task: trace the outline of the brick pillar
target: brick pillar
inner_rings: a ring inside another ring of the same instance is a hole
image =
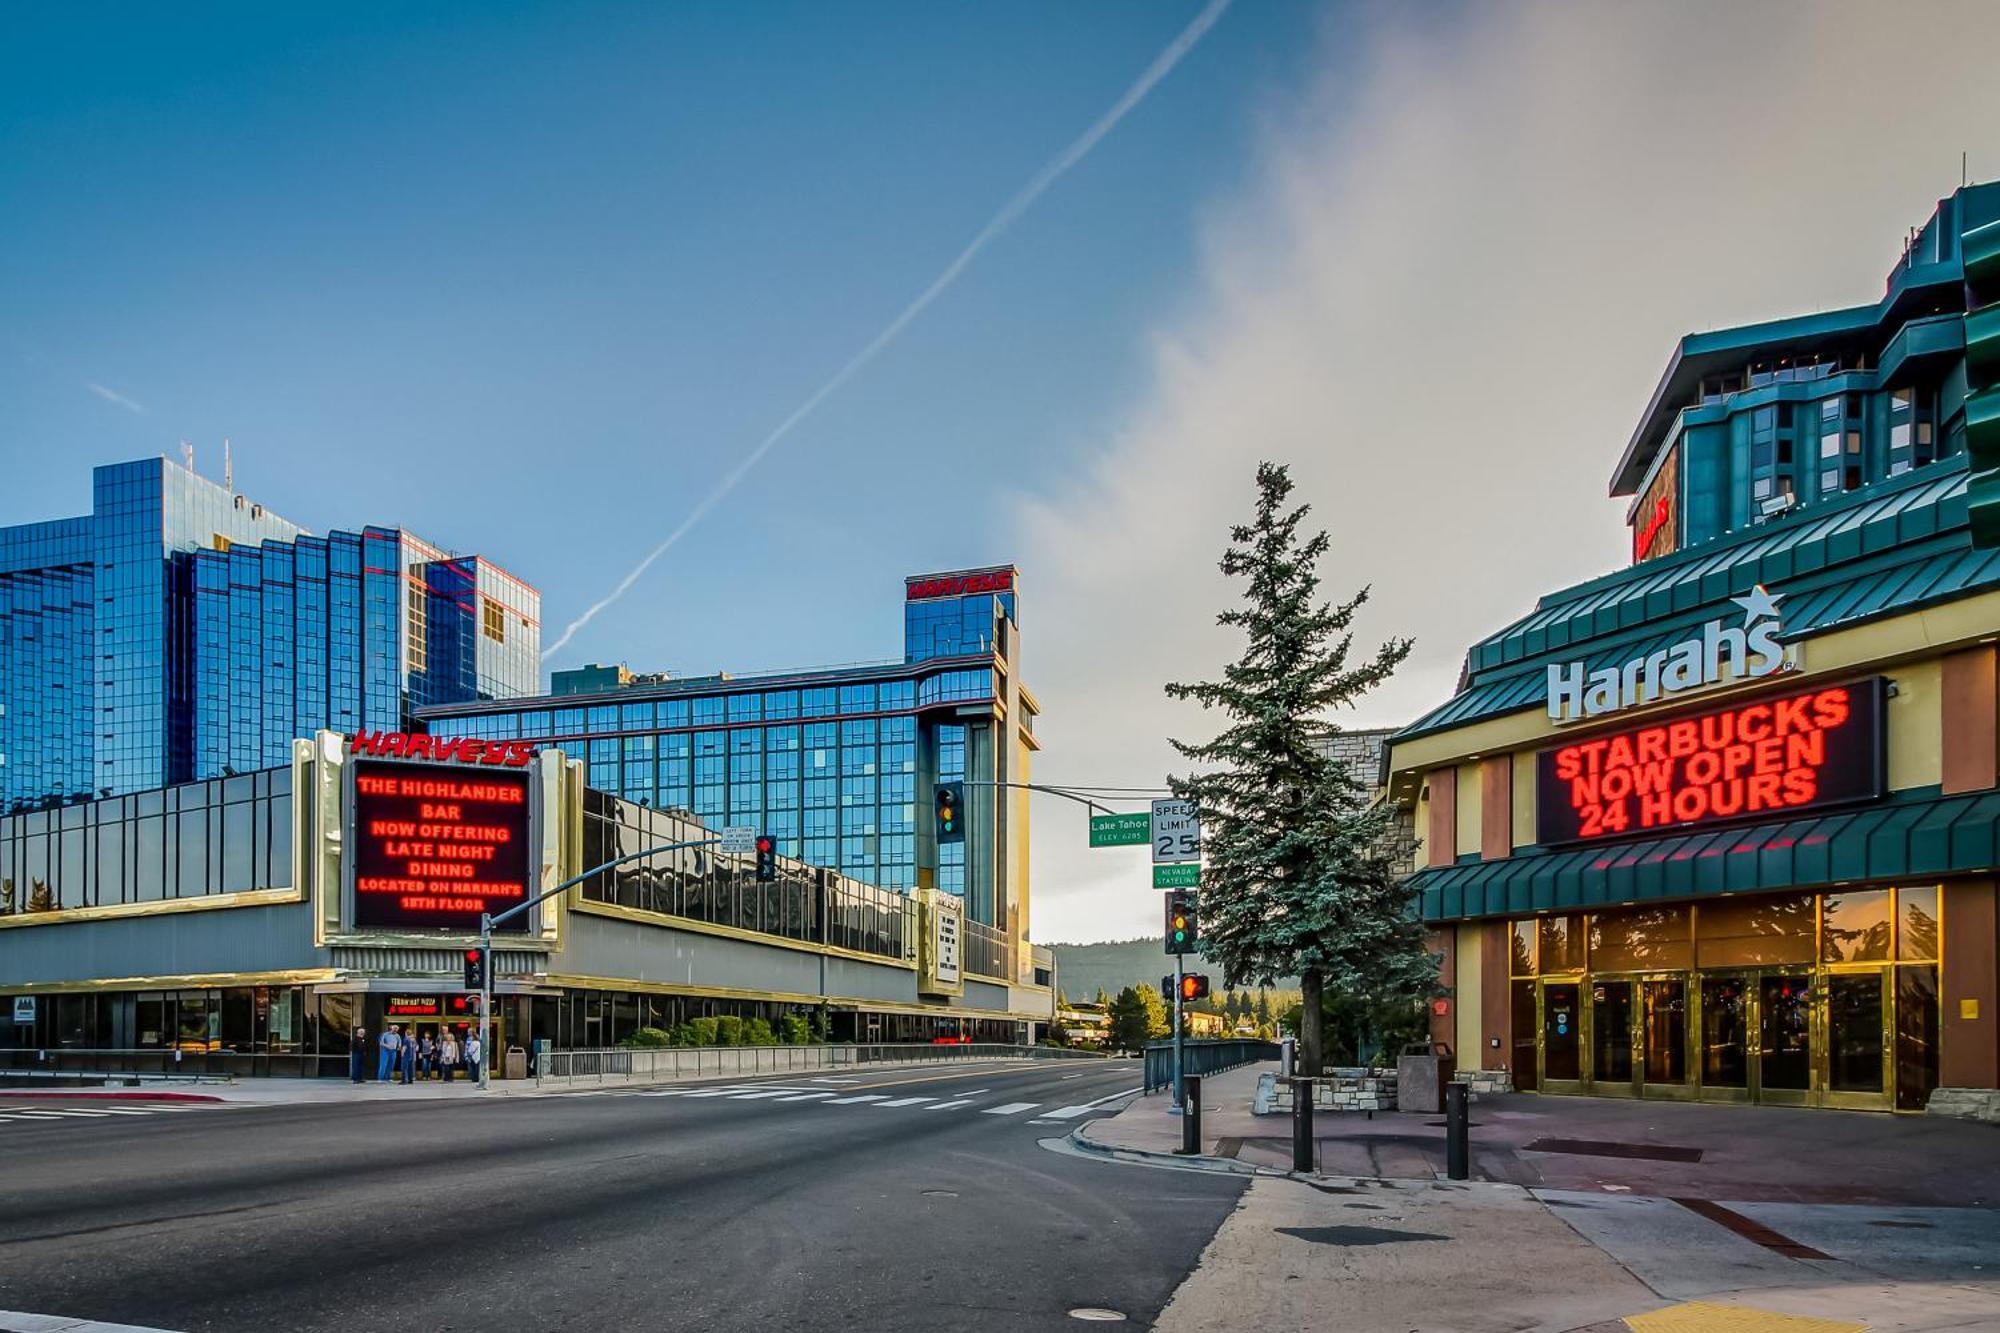
[[[1512,795],[1513,761],[1511,755],[1503,754],[1481,760],[1481,857],[1486,860],[1503,859],[1511,855],[1513,822]]]
[[[1449,866],[1456,860],[1457,828],[1457,779],[1455,767],[1443,767],[1427,771],[1424,782],[1429,792],[1428,821],[1423,834],[1425,841],[1425,864],[1429,866]]]
[[[1942,890],[1941,1028],[1940,1087],[2000,1088],[2000,984],[1996,984],[2000,954],[2000,910],[1994,877],[1946,882]]]
[[[1481,985],[1481,1025],[1482,1047],[1475,1062],[1461,1053],[1460,1066],[1498,1070],[1511,1059],[1511,1028],[1509,923],[1503,920],[1491,920],[1483,923]]]
[[[2000,690],[1996,690],[1996,654],[1994,645],[1984,645],[1942,657],[1941,688],[1941,776],[1944,795],[1994,788],[2000,775],[2000,729],[1996,729],[1996,714],[2000,714]]]

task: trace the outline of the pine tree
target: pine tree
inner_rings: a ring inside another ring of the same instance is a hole
[[[1126,986],[1109,1005],[1108,1043],[1113,1047],[1125,1050],[1140,1050],[1150,1041],[1166,1036],[1171,1031],[1165,1003],[1156,989],[1143,983],[1136,986]]]
[[[1365,660],[1350,664],[1353,618],[1369,597],[1367,587],[1339,606],[1320,601],[1318,568],[1330,545],[1327,533],[1301,534],[1308,507],[1289,502],[1294,486],[1285,467],[1266,462],[1258,467],[1255,519],[1233,527],[1220,569],[1247,582],[1242,602],[1218,615],[1218,623],[1244,632],[1245,649],[1219,681],[1169,684],[1166,692],[1224,714],[1225,727],[1209,742],[1171,742],[1196,769],[1168,781],[1176,797],[1194,802],[1203,821],[1203,952],[1224,967],[1226,985],[1297,972],[1303,980],[1300,1067],[1310,1076],[1322,1069],[1322,997],[1329,986],[1341,994],[1416,999],[1435,986],[1435,970],[1418,920],[1388,854],[1395,812],[1385,803],[1371,807],[1369,790],[1351,770],[1331,757],[1326,741],[1338,728],[1329,717],[1387,679],[1409,654],[1409,639],[1390,639]]]

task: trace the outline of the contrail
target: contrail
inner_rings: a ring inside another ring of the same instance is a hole
[[[1167,76],[1225,12],[1232,0],[1211,0],[1191,23],[1163,50],[1122,96],[1095,122],[1038,171],[973,238],[929,285],[869,342],[753,448],[701,500],[688,515],[607,594],[566,627],[560,637],[540,654],[545,661],[561,650],[593,618],[624,595],[648,569],[729,495],[775,446],[820,405],[896,339],[910,323],[951,286],[975,257],[991,242],[1018,220],[1055,182],[1085,158],[1160,81]]]
[[[93,394],[135,414],[144,415],[146,410],[142,405],[96,382],[86,381],[83,387]]]

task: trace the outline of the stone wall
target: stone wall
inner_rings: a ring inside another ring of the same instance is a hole
[[[1935,1116],[1965,1119],[1973,1119],[2000,1125],[2000,1090],[1973,1088],[1950,1088],[1940,1087],[1933,1091],[1926,1106],[1926,1113]]]
[[[1453,1082],[1467,1085],[1469,1098],[1476,1101],[1481,1095],[1510,1093],[1514,1090],[1511,1069],[1483,1070],[1459,1070],[1454,1075]]]
[[[1314,1080],[1314,1108],[1331,1111],[1386,1111],[1396,1109],[1397,1075],[1385,1071],[1354,1068],[1339,1068],[1330,1076]],[[1290,1115],[1293,1107],[1292,1082],[1277,1078],[1276,1074],[1266,1073],[1260,1076],[1252,1109],[1255,1114]]]

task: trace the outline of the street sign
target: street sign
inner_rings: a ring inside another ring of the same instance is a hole
[[[731,855],[751,855],[755,852],[756,832],[755,826],[725,826],[721,831],[720,852]]]
[[[1196,862],[1154,864],[1153,869],[1153,888],[1160,889],[1191,888],[1199,887],[1201,866]]]
[[[16,996],[13,1000],[13,1022],[22,1025],[33,1024],[36,1020],[37,1001],[35,996]]]
[[[1113,846],[1144,845],[1150,840],[1151,820],[1148,815],[1136,813],[1092,815],[1090,821],[1089,846],[1093,848]]]
[[[1193,801],[1162,799],[1151,802],[1150,831],[1154,861],[1168,863],[1198,861],[1200,853],[1200,824]]]

